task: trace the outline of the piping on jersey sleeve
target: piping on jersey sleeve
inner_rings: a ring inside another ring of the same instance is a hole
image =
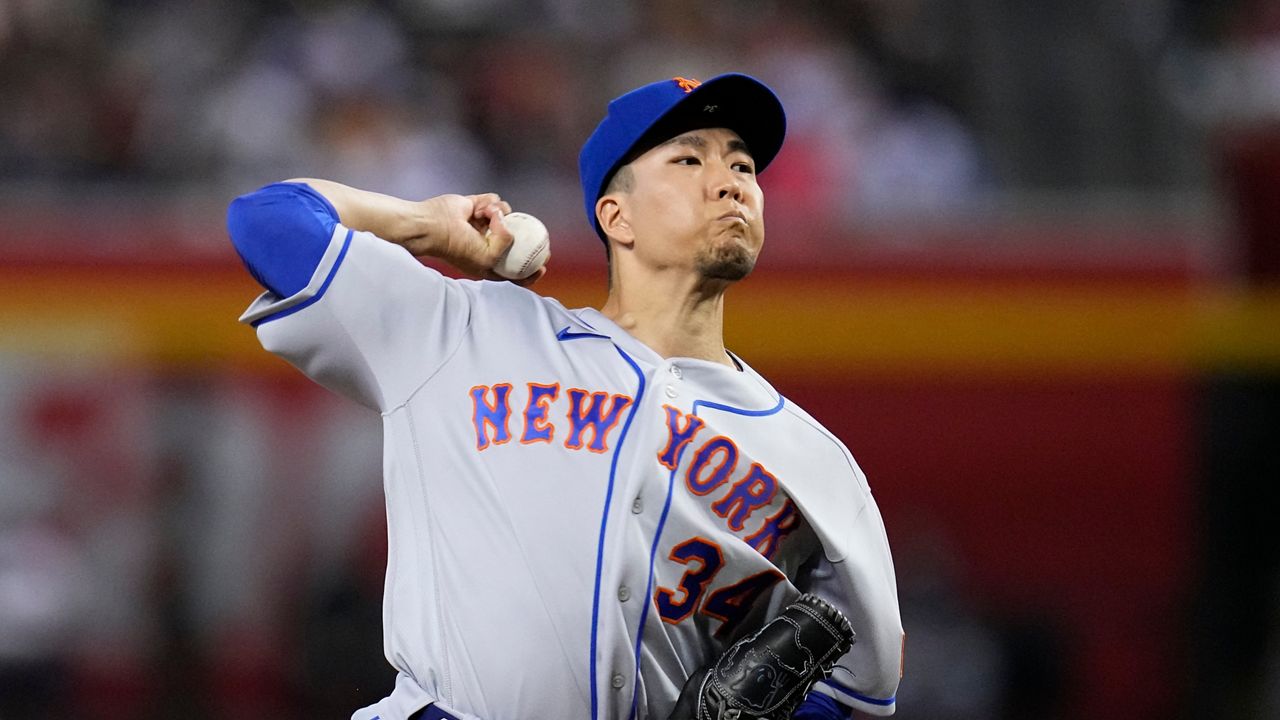
[[[318,301],[330,287],[352,244],[354,232],[338,223],[333,229],[328,245],[315,268],[307,285],[287,297],[281,297],[270,289],[258,297],[242,315],[239,321],[255,327],[267,322],[291,315]]]
[[[260,318],[250,321],[251,326],[256,327],[263,323],[279,319],[300,311],[319,301],[324,295],[330,286],[350,247],[353,231],[348,229],[337,257],[320,285],[315,291],[310,293],[304,292],[295,296],[297,301]]]
[[[267,291],[257,298],[240,320],[255,325],[264,348],[284,358],[320,384],[363,405],[385,412],[405,403],[451,359],[469,335],[477,304],[487,308],[510,297],[496,293],[499,284],[445,278],[440,272],[417,261],[407,249],[366,232],[352,231],[340,224],[308,288],[284,300]],[[511,285],[510,289],[533,297],[532,293]]]
[[[818,685],[831,690],[835,697],[845,699],[847,705],[850,700],[881,708],[892,707],[896,702],[896,696],[890,697],[886,699],[876,698],[859,693],[852,689],[829,679],[818,680]]]

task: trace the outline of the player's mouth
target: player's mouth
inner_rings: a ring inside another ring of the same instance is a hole
[[[744,213],[740,211],[734,210],[725,213],[718,217],[717,220],[733,224],[740,224],[746,226],[748,222]]]

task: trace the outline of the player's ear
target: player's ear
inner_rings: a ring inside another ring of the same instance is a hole
[[[597,201],[596,208],[596,214],[597,220],[603,232],[623,245],[628,246],[634,242],[634,236],[628,220],[628,209],[625,196],[621,194],[606,194]]]

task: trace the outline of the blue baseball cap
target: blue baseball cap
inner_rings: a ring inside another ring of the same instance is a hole
[[[678,77],[649,84],[617,97],[609,103],[607,114],[584,144],[578,159],[586,214],[591,226],[602,240],[606,238],[596,219],[595,205],[613,175],[622,165],[657,144],[687,131],[721,126],[734,131],[743,139],[755,162],[757,172],[763,171],[781,148],[785,134],[785,113],[776,95],[764,83],[744,74],[731,73],[717,76],[705,82]]]

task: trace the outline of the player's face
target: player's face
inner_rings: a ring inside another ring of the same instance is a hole
[[[755,163],[740,137],[731,130],[716,128],[686,132],[649,150],[631,163],[635,179],[628,200],[628,214],[637,256],[655,269],[688,268],[707,279],[735,281],[746,276],[754,266],[764,240],[763,194],[755,176]]]

